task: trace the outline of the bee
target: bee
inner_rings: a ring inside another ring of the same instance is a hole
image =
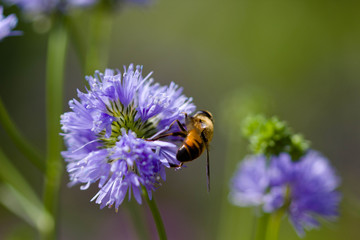
[[[179,165],[173,164],[169,165],[172,167],[180,167],[186,162],[192,161],[200,156],[206,148],[207,158],[207,164],[206,168],[207,180],[207,185],[208,193],[210,190],[210,181],[209,144],[212,140],[214,127],[213,122],[213,118],[212,114],[208,111],[198,111],[192,116],[190,116],[185,113],[185,124],[186,128],[181,124],[179,120],[175,120],[169,127],[170,130],[175,121],[178,125],[181,131],[164,134],[150,140],[154,141],[164,137],[173,136],[179,136],[184,138],[182,145],[178,148],[176,156],[177,160],[181,162]]]

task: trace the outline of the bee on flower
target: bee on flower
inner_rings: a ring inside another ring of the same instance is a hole
[[[169,128],[172,123],[177,120],[184,124],[184,113],[190,114],[196,109],[191,99],[182,94],[182,88],[172,82],[169,86],[162,86],[151,78],[151,73],[144,77],[142,75],[142,67],[131,64],[122,74],[119,70],[106,69],[104,73],[96,72],[94,76],[85,77],[90,87],[85,93],[78,90],[78,100],[74,99],[69,102],[71,111],[64,113],[61,117],[61,122],[64,139],[67,149],[61,153],[67,163],[67,168],[70,178],[70,185],[81,184],[81,189],[86,189],[92,184],[98,184],[99,190],[92,200],[99,204],[102,208],[106,206],[118,208],[128,192],[129,198],[133,195],[138,203],[142,203],[141,189],[145,188],[150,198],[152,193],[160,183],[161,178],[165,180],[165,172],[164,167],[181,164],[176,158],[178,146],[172,142],[159,140],[151,141],[146,140],[155,134],[167,131],[177,131]]]

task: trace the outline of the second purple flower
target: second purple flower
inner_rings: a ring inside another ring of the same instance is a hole
[[[260,207],[265,213],[273,213],[277,211],[284,210],[288,215],[290,220],[299,236],[305,236],[305,229],[310,229],[320,227],[319,219],[334,220],[338,215],[338,211],[341,195],[338,191],[340,180],[328,160],[316,151],[310,150],[298,161],[292,161],[291,156],[287,153],[282,153],[278,156],[273,156],[269,159],[262,155],[257,156],[253,155],[244,160],[240,165],[232,181],[231,186],[230,200],[233,204],[244,207],[249,206]]]

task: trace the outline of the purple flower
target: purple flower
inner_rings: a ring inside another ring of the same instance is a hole
[[[240,206],[261,206],[264,212],[270,213],[285,207],[291,222],[300,236],[304,236],[305,233],[304,229],[311,229],[319,226],[318,218],[323,218],[327,220],[334,220],[338,215],[338,208],[341,197],[340,193],[336,190],[339,186],[340,181],[327,159],[315,151],[310,151],[297,162],[292,161],[288,153],[283,153],[278,156],[274,156],[270,159],[267,166],[265,157],[259,156],[251,156],[241,164],[237,173],[233,179],[230,197],[233,203]]]
[[[86,189],[93,183],[98,182],[99,191],[93,199],[102,207],[115,205],[116,210],[128,192],[131,197],[131,190],[137,202],[141,203],[141,190],[142,186],[146,189],[150,197],[152,193],[160,183],[161,178],[165,181],[165,173],[164,166],[168,167],[172,164],[179,164],[175,157],[177,149],[176,145],[170,142],[158,141],[148,141],[147,139],[160,132],[166,131],[175,120],[184,121],[184,112],[191,114],[195,109],[192,99],[182,95],[182,89],[172,82],[169,86],[163,86],[153,81],[149,74],[143,79],[142,74],[142,67],[136,65],[136,70],[132,63],[127,70],[124,66],[124,73],[107,69],[104,74],[97,71],[94,76],[87,77],[90,88],[86,93],[78,91],[79,101],[75,99],[68,102],[72,111],[65,113],[61,117],[61,121],[64,138],[67,150],[61,153],[65,159],[70,178],[70,185],[82,184],[81,189]]]
[[[3,8],[4,7],[0,6],[0,41],[4,38],[8,36],[12,36],[19,35],[22,33],[19,31],[11,31],[16,27],[17,23],[17,19],[15,15],[13,14],[10,15],[6,17],[4,17],[3,12]]]

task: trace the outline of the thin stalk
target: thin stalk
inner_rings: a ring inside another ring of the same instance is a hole
[[[266,240],[276,240],[278,239],[281,222],[281,221],[287,210],[290,206],[291,202],[291,190],[289,186],[286,189],[285,195],[284,202],[283,206],[276,211],[272,213],[268,221],[268,225],[266,233]]]
[[[283,209],[279,209],[279,210],[273,213],[269,218],[268,225],[266,233],[266,240],[277,240],[279,236],[279,231],[281,223],[282,218],[284,214],[284,210]]]
[[[103,2],[101,2],[93,11],[91,15],[90,24],[90,29],[88,47],[86,55],[85,64],[85,74],[93,74],[95,70],[103,70],[107,64],[109,53],[109,48],[111,36],[111,32],[113,19],[113,15],[111,9],[109,5]]]
[[[37,168],[42,172],[45,173],[45,165],[43,160],[41,156],[35,148],[27,141],[26,140],[15,125],[13,120],[12,120],[3,103],[0,97],[0,122],[2,126],[16,146],[25,157]]]
[[[154,196],[152,196],[152,199],[150,199],[145,188],[144,190],[143,188],[142,193],[146,200],[148,204],[152,214],[158,233],[159,239],[162,240],[166,240],[167,238],[166,233],[162,219],[159,211],[157,207],[156,203],[154,199]]]
[[[52,216],[56,220],[58,204],[58,195],[62,170],[62,163],[60,155],[62,144],[59,134],[60,130],[60,116],[62,112],[63,84],[66,51],[67,45],[67,33],[64,24],[63,19],[57,18],[54,25],[49,34],[48,44],[47,67],[46,94],[46,106],[47,128],[47,153],[46,164],[47,164],[45,185],[44,190],[44,204],[46,209]],[[46,236],[42,236],[43,239],[55,239],[55,230]]]
[[[267,232],[269,220],[270,219],[270,215],[265,213],[260,217],[258,218],[258,222],[257,222],[255,235],[254,239],[257,240],[264,240]]]

